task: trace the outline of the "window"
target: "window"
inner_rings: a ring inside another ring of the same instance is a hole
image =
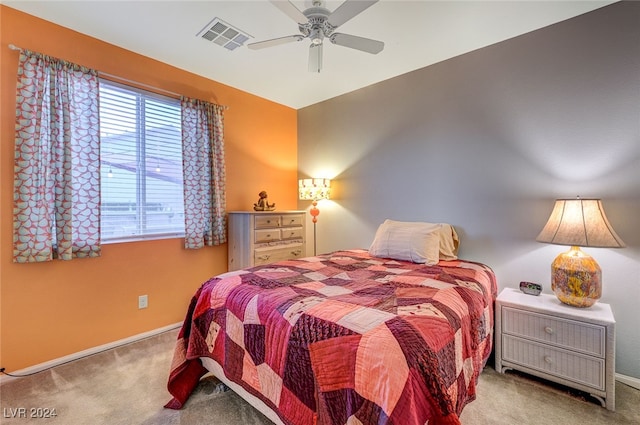
[[[119,240],[184,236],[184,217],[181,124],[181,106],[178,100],[100,79],[100,150],[101,172],[101,240],[105,242]]]

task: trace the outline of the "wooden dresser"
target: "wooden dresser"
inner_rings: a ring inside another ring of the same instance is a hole
[[[229,232],[228,249],[228,270],[232,271],[257,265],[266,264],[282,260],[302,257],[306,256],[306,248],[305,211],[270,211],[266,212],[244,211],[233,211],[228,213]]]
[[[562,304],[554,295],[542,294],[538,296],[527,295],[513,288],[505,288],[496,299],[496,370],[502,374],[509,369],[517,370],[587,392],[596,398],[609,410],[615,410],[615,321],[610,306],[604,303],[598,302],[591,307],[582,309]]]

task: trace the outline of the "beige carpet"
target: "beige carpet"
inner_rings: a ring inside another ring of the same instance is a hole
[[[90,425],[144,424],[151,425],[178,424],[253,425],[270,423],[265,417],[212,377],[205,376],[183,410],[177,411],[162,408],[171,397],[166,390],[166,382],[177,331],[172,331],[136,343],[110,350],[24,378],[4,382],[0,387],[0,424],[39,424]],[[516,374],[498,374],[488,366],[480,377],[478,398],[465,407],[461,420],[464,425],[560,424],[571,425],[640,424],[640,391],[620,383],[616,385],[616,412],[609,412],[589,399]],[[20,414],[23,407],[28,417],[31,409],[54,409],[57,416],[49,419],[12,417]]]

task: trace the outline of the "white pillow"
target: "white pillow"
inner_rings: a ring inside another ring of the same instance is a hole
[[[434,265],[438,263],[439,259],[440,233],[441,227],[439,224],[423,223],[409,223],[409,225],[405,225],[401,222],[395,222],[391,220],[385,220],[378,228],[373,242],[369,249],[369,253],[373,256],[408,261],[421,264]]]
[[[380,225],[376,234],[376,238],[381,229],[386,230],[392,227],[410,227],[423,228],[433,230],[434,227],[438,228],[439,232],[439,252],[437,258],[440,260],[454,260],[458,258],[457,256],[459,244],[459,238],[454,228],[450,224],[444,223],[414,222],[397,221],[388,219]]]

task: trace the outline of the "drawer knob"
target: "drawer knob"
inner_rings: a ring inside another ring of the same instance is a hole
[[[553,328],[552,328],[548,326],[544,328],[545,332],[550,335],[554,333],[554,332]]]
[[[549,364],[553,363],[553,359],[549,356],[544,356],[544,361],[548,364]]]

